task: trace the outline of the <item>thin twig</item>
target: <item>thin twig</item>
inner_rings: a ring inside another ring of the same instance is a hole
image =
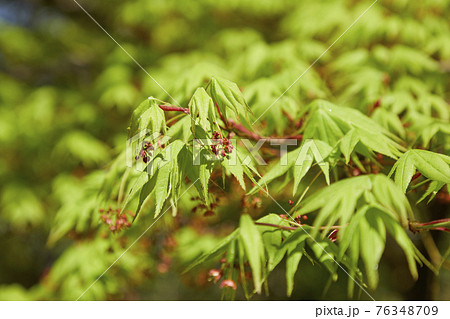
[[[444,219],[440,219],[422,223],[416,222],[409,222],[409,227],[411,231],[415,233],[420,231],[427,230],[437,230],[441,231],[450,232],[450,229],[444,226],[440,226],[438,225],[444,223],[448,223],[450,222],[450,218],[446,218]],[[437,227],[432,227],[432,225],[437,225]]]
[[[219,115],[222,120],[228,128],[230,126],[242,134],[252,139],[256,140],[265,139],[269,139],[273,141],[283,142],[283,140],[290,139],[302,140],[303,136],[301,135],[295,135],[283,137],[276,137],[272,136],[266,137],[267,136],[262,136],[254,132],[252,132],[246,128],[241,124],[237,123],[232,119],[225,120],[216,102],[216,107]],[[175,111],[182,112],[189,115],[190,113],[188,108],[179,107],[171,105],[158,104],[158,106],[165,111]]]
[[[190,114],[189,109],[187,108],[179,107],[171,105],[164,105],[160,104],[158,105],[162,110],[167,111],[177,111],[184,112],[186,114]]]
[[[289,230],[296,230],[300,227],[293,227],[280,225],[268,223],[255,222],[255,225],[266,226],[275,227],[280,229]],[[339,229],[343,226],[337,225],[333,225],[335,226],[321,226],[317,228],[320,230],[335,229]],[[308,224],[309,227],[314,228],[314,226],[309,226]]]

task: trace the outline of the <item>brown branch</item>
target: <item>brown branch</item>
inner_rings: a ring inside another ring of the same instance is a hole
[[[278,137],[272,136],[266,137],[250,131],[242,125],[238,123],[237,123],[232,119],[228,119],[228,124],[248,137],[249,137],[255,140],[266,139],[268,139],[281,143],[284,141],[282,140],[291,139],[302,140],[302,135],[295,135],[283,137]]]
[[[238,131],[242,134],[250,138],[255,140],[266,139],[270,139],[273,141],[277,141],[281,143],[284,141],[282,140],[291,139],[302,140],[302,135],[295,135],[284,137],[268,137],[262,136],[254,132],[252,132],[246,128],[241,124],[237,123],[232,119],[225,120],[216,102],[215,104],[220,117],[225,124]],[[164,111],[175,111],[182,112],[189,115],[190,113],[188,108],[179,107],[171,105],[167,105],[159,104],[158,106]]]
[[[422,228],[423,226],[436,224],[449,221],[450,219],[446,218],[448,219],[442,219],[424,223],[409,222],[410,230],[414,233],[425,230],[438,230],[443,231],[450,232],[450,229],[445,227],[427,228]],[[267,223],[255,222],[255,225],[275,227],[280,229],[289,230],[294,230],[298,229],[298,228],[303,225],[295,226],[284,226],[275,224]],[[339,229],[343,226],[337,225],[336,225],[328,227],[329,226],[321,226],[317,228],[320,230],[334,229],[333,230]],[[310,227],[315,227],[313,226],[307,225]]]
[[[242,125],[238,123],[237,123],[232,119],[228,119],[228,124],[232,127],[239,131],[250,138],[258,140],[258,139],[262,139],[265,138],[249,130]]]
[[[440,219],[428,222],[422,223],[417,223],[414,225],[420,226],[424,226],[437,224],[446,222],[450,222],[450,218],[446,218],[444,219]]]

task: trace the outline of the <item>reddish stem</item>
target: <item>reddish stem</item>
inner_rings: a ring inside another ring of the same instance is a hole
[[[413,181],[418,178],[422,175],[420,172],[418,172],[412,177],[411,181]]]
[[[250,131],[242,125],[238,123],[237,123],[232,119],[228,119],[228,124],[230,124],[230,125],[244,134],[252,138],[253,139],[261,139],[265,137],[263,137],[255,133]]]
[[[284,137],[277,137],[271,136],[267,137],[259,135],[256,133],[250,131],[242,125],[238,123],[237,123],[232,119],[228,119],[228,123],[234,128],[242,133],[255,140],[265,139],[269,139],[273,141],[275,141],[282,142],[283,140],[290,139],[302,140],[302,135],[295,135]]]
[[[225,120],[221,112],[217,102],[214,102],[218,113],[221,119],[226,126],[228,124]]]
[[[188,108],[184,108],[171,105],[158,105],[162,110],[167,111],[175,111],[184,112],[186,114],[190,114],[189,110]]]
[[[266,226],[274,227],[286,230],[295,230],[299,228],[300,227],[296,227],[284,226],[275,224],[267,223],[255,222],[255,225]],[[337,225],[336,225],[328,227],[329,226],[322,226],[318,227],[318,229],[323,230],[329,229],[332,230],[337,230],[341,228],[341,226]],[[307,225],[310,227],[314,228],[314,226]]]
[[[450,229],[445,227],[437,227],[433,228],[429,227],[425,227],[428,226],[443,223],[450,222],[450,218],[446,218],[444,219],[440,219],[422,223],[414,222],[410,222],[409,225],[410,230],[415,233],[420,231],[427,230],[437,230],[441,231],[450,232]]]
[[[220,117],[224,123],[228,126],[229,125],[238,131],[247,136],[255,140],[266,139],[270,139],[280,141],[287,139],[291,139],[302,140],[302,135],[296,135],[284,137],[266,137],[259,135],[256,133],[252,132],[239,123],[237,123],[232,119],[225,120],[219,108],[217,103],[215,103],[218,112]],[[179,107],[171,105],[164,105],[160,104],[162,105],[158,105],[162,110],[167,111],[174,111],[183,112],[189,115],[190,113],[188,108]]]

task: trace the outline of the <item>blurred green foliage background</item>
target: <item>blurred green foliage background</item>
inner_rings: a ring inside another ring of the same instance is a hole
[[[102,236],[98,213],[93,211],[97,192],[104,177],[104,167],[125,147],[126,131],[132,110],[149,95],[174,102],[134,61],[71,0],[0,1],[0,283],[0,300],[76,299],[152,221],[143,219],[123,235],[114,237]],[[260,114],[373,2],[363,1],[234,0],[224,1],[201,0],[195,1],[171,0],[93,1],[79,2],[124,49],[142,65],[176,101],[185,106],[194,90],[216,74],[238,83],[256,115]],[[376,3],[290,91],[281,102],[262,117],[261,133],[282,135],[289,125],[286,112],[295,117],[298,111],[291,102],[303,105],[317,98],[324,98],[369,113],[378,99],[383,101],[381,110],[370,115],[399,135],[413,135],[417,145],[427,148],[431,142],[449,155],[449,129],[450,0],[383,0]],[[182,264],[217,244],[218,236],[229,233],[239,216],[239,197],[229,194],[229,213],[220,223],[185,214],[176,218],[166,215],[150,236],[144,237],[98,282],[86,293],[86,299],[136,299],[153,300],[220,299],[220,289],[206,281],[206,271],[181,276]],[[418,282],[411,281],[398,247],[388,247],[381,266],[380,286],[374,294],[375,299],[450,299],[449,270],[443,270],[439,278],[423,267]],[[332,285],[326,294],[322,294],[327,281],[323,269],[317,269],[306,262],[301,267],[292,299],[346,299],[345,280]],[[284,275],[281,270],[270,278],[271,294],[256,299],[285,299]],[[423,209],[436,219],[448,213],[448,200],[438,200]],[[403,123],[389,120],[389,111],[399,115],[407,113],[411,131],[405,131]],[[449,244],[445,234],[432,234],[439,248]],[[268,205],[266,212],[276,208]]]

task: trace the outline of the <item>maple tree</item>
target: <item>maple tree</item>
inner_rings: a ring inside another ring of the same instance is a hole
[[[221,299],[306,298],[359,298],[407,298],[403,287],[433,276],[433,282],[446,282],[449,255],[450,115],[448,91],[449,28],[445,18],[450,9],[446,1],[379,1],[347,32],[348,27],[371,2],[240,1],[223,4],[204,0],[188,4],[182,1],[155,2],[150,9],[144,1],[123,2],[106,8],[93,1],[88,9],[105,18],[105,27],[128,40],[124,46],[143,65],[157,65],[146,74],[93,23],[89,28],[84,17],[63,6],[57,9],[76,20],[73,24],[53,16],[35,23],[40,26],[59,21],[63,27],[41,47],[38,43],[47,34],[44,27],[29,28],[10,22],[0,29],[0,45],[2,70],[0,136],[6,151],[0,167],[2,215],[7,235],[24,234],[24,241],[38,245],[52,257],[36,266],[38,275],[26,288],[2,279],[0,299],[169,299],[171,285],[182,287],[179,299]],[[15,246],[7,247],[4,267],[12,272]],[[69,77],[51,62],[58,61],[75,72]],[[48,80],[35,76],[43,66],[50,70]],[[55,43],[73,53],[69,57],[54,49]],[[66,32],[75,34],[84,45],[74,44]],[[88,54],[86,47],[104,54]]]

